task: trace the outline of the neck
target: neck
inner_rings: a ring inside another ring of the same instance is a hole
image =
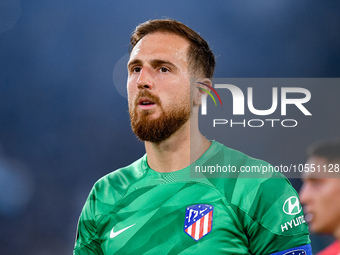
[[[147,156],[149,166],[154,170],[160,172],[171,172],[179,170],[184,168],[188,166],[199,158],[209,147],[211,143],[200,133],[198,129],[198,125],[194,125],[195,128],[190,128],[190,123],[189,121],[184,125],[170,137],[164,141],[158,143],[146,142],[145,141],[145,145]]]

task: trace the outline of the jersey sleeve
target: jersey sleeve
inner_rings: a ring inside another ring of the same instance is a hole
[[[250,254],[264,255],[273,254],[287,251],[289,255],[290,250],[299,247],[306,247],[310,246],[309,232],[307,224],[304,219],[302,208],[300,204],[298,194],[286,177],[279,172],[274,171],[263,171],[264,167],[267,169],[275,169],[270,164],[262,160],[256,159],[236,150],[228,148],[221,144],[217,144],[208,159],[203,160],[197,163],[203,166],[225,166],[225,171],[220,171],[213,177],[209,179],[219,192],[221,192],[232,209],[243,232],[247,239],[247,244]],[[300,255],[311,254],[306,251]],[[229,167],[232,171],[228,171]]]
[[[94,255],[92,254],[102,255],[103,253],[101,248],[99,239],[97,233],[97,229],[95,220],[94,205],[96,200],[94,192],[92,190],[86,201],[81,213],[78,223],[77,233],[75,245],[73,255],[85,255],[89,254]]]
[[[234,204],[234,210],[236,210],[242,222],[248,237],[251,251],[255,254],[281,254],[280,251],[289,251],[298,247],[307,247],[310,243],[308,227],[304,219],[303,211],[299,201],[298,194],[287,179],[283,175],[279,175],[264,179],[259,178],[244,180],[240,181],[243,193],[239,192],[238,205]],[[306,248],[306,252],[300,254],[309,254]]]

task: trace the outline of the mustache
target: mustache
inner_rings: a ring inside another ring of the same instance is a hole
[[[155,103],[159,105],[161,104],[161,101],[159,97],[155,95],[154,95],[150,92],[147,90],[140,90],[138,94],[137,94],[135,98],[134,103],[137,106],[139,104],[139,100],[143,97],[146,97]]]

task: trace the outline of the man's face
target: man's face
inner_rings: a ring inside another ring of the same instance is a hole
[[[189,42],[183,38],[173,34],[160,32],[156,32],[147,35],[141,39],[133,49],[131,53],[128,65],[128,79],[127,83],[129,107],[129,111],[133,130],[140,139],[145,141],[158,142],[165,140],[169,137],[184,125],[187,124],[190,117],[190,78],[187,57]]]
[[[333,175],[333,178],[323,178],[326,177],[330,177],[319,173],[313,172],[315,173],[304,173],[303,179],[304,183],[300,193],[300,199],[304,205],[304,212],[306,213],[310,228],[313,232],[334,234],[335,232],[339,232],[340,228],[340,178]],[[310,164],[320,165],[320,171],[324,171],[324,166],[328,169],[329,162],[325,158],[313,156],[305,163]]]

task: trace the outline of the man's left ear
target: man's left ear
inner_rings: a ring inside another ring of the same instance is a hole
[[[202,95],[207,94],[204,90],[206,90],[210,91],[210,89],[206,86],[202,85],[205,84],[211,86],[212,86],[212,83],[210,79],[206,78],[199,78],[201,79],[197,79],[195,83],[194,98],[194,105],[201,105],[202,99]],[[203,89],[198,89],[201,88]]]

